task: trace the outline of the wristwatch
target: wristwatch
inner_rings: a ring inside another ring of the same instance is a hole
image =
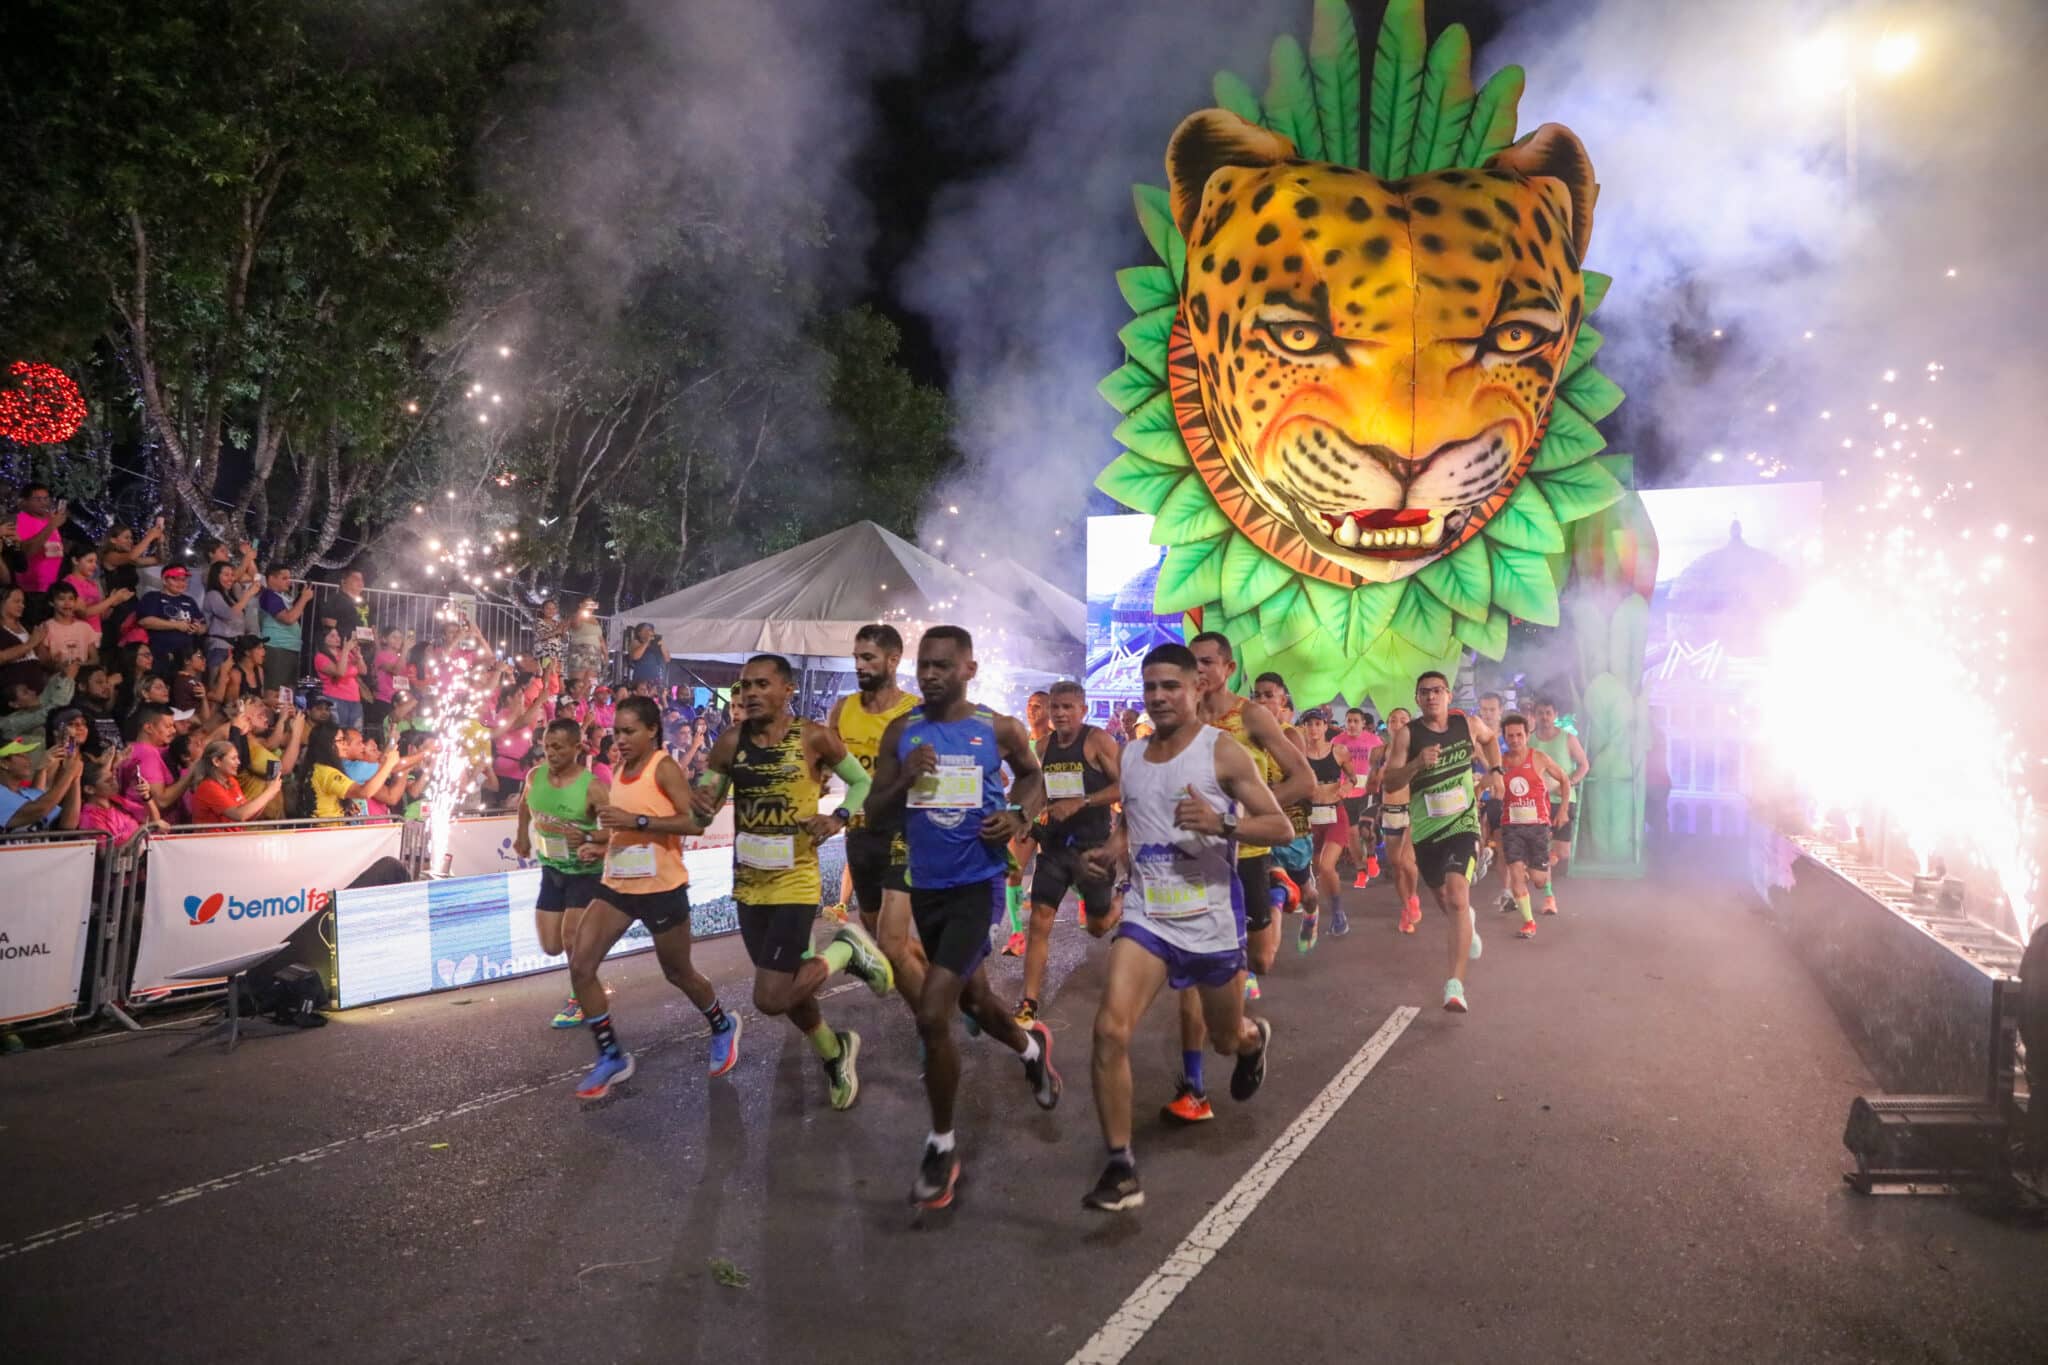
[[[649,827],[650,821],[650,817],[645,814],[640,814],[635,817],[635,826],[637,830],[646,831]]]
[[[1234,803],[1229,803],[1221,814],[1224,835],[1230,835],[1235,833],[1238,823],[1238,813]]]
[[[838,819],[843,824],[850,824],[851,816],[851,812],[849,808],[845,806],[841,806],[832,812],[833,817]]]

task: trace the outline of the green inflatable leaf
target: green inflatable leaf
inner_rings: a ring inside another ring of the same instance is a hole
[[[1555,626],[1559,619],[1559,607],[1555,581],[1546,556],[1496,543],[1493,549],[1492,572],[1495,603],[1511,615],[1540,625]]]
[[[1302,588],[1300,579],[1296,577],[1284,584],[1263,603],[1259,609],[1260,641],[1267,651],[1277,655],[1320,631],[1320,623]]]
[[[1129,267],[1115,273],[1121,294],[1134,314],[1142,314],[1159,307],[1177,304],[1178,294],[1174,279],[1164,266]]]
[[[1470,36],[1461,24],[1453,24],[1440,35],[1431,48],[1424,74],[1417,128],[1409,162],[1410,173],[1420,173],[1453,167],[1462,135],[1469,119],[1474,92],[1470,74]]]
[[[1345,637],[1345,652],[1354,657],[1362,654],[1386,631],[1405,591],[1405,584],[1397,582],[1361,585],[1351,591],[1351,609]]]
[[[1153,185],[1135,185],[1133,189],[1134,203],[1141,227],[1153,249],[1177,286],[1185,274],[1185,243],[1173,217],[1170,200],[1166,190]]]
[[[1628,454],[1614,453],[1604,453],[1593,457],[1593,462],[1601,466],[1625,488],[1630,489],[1635,488],[1634,457]]]
[[[1591,363],[1604,342],[1604,335],[1587,323],[1583,322],[1563,372],[1567,378]]]
[[[1625,495],[1626,489],[1597,461],[1585,460],[1561,470],[1535,476],[1538,485],[1560,521],[1567,524],[1591,515],[1617,502]]]
[[[1585,302],[1585,312],[1589,315],[1601,305],[1612,281],[1611,276],[1595,271],[1587,270],[1582,273]]]
[[[1454,552],[1437,560],[1415,575],[1415,580],[1455,613],[1480,621],[1485,619],[1491,599],[1487,545],[1482,537],[1474,537]]]
[[[1216,503],[1198,472],[1191,471],[1183,475],[1156,512],[1150,542],[1157,546],[1169,546],[1216,536],[1230,529],[1229,519]]]
[[[1427,53],[1427,37],[1421,0],[1388,0],[1376,46],[1371,91],[1369,148],[1371,158],[1368,169],[1382,178],[1395,179],[1407,174],[1410,144],[1414,139]]]
[[[1554,511],[1533,479],[1526,479],[1507,503],[1483,528],[1482,535],[1493,543],[1546,555],[1561,552],[1566,546],[1564,532]]]
[[[1157,576],[1154,609],[1160,615],[1183,612],[1215,602],[1221,595],[1221,571],[1224,549],[1229,537],[1216,536],[1205,540],[1171,546]]]
[[[1393,615],[1390,627],[1395,634],[1426,651],[1441,650],[1450,636],[1454,614],[1432,594],[1410,580]]]
[[[1282,34],[1273,44],[1269,64],[1269,82],[1263,101],[1268,126],[1294,143],[1299,156],[1312,160],[1323,159],[1323,141],[1317,115],[1315,92],[1306,56],[1294,36]]]
[[[1453,631],[1459,641],[1487,658],[1498,661],[1505,655],[1508,639],[1509,616],[1497,609],[1491,611],[1483,623],[1459,618]]]
[[[1236,616],[1255,611],[1293,577],[1293,570],[1241,535],[1233,535],[1224,553],[1221,600],[1226,614]]]
[[[1263,125],[1264,117],[1259,100],[1246,82],[1232,72],[1218,72],[1213,79],[1212,88],[1216,104],[1255,125]]]
[[[1133,319],[1120,330],[1118,335],[1131,359],[1162,380],[1166,374],[1170,337],[1177,309],[1170,306],[1157,309]]]
[[[1319,122],[1322,131],[1323,159],[1347,166],[1360,164],[1361,60],[1355,25],[1346,0],[1315,0],[1309,54]]]
[[[1484,85],[1475,97],[1471,116],[1461,141],[1457,164],[1463,166],[1479,166],[1491,155],[1509,145],[1514,139],[1519,99],[1523,91],[1526,73],[1518,66],[1509,66],[1495,73]]]
[[[1532,465],[1532,471],[1543,472],[1564,468],[1583,460],[1604,448],[1605,440],[1594,426],[1565,401],[1557,400],[1553,405],[1547,432]]]
[[[1624,397],[1623,390],[1596,368],[1588,367],[1580,370],[1565,381],[1561,393],[1584,417],[1596,422],[1608,416],[1620,406]]]
[[[1122,414],[1133,411],[1153,396],[1165,392],[1161,380],[1136,361],[1128,361],[1098,383],[1098,392]]]
[[[1190,457],[1176,421],[1170,395],[1161,391],[1139,407],[1116,428],[1114,435],[1121,444],[1158,464],[1185,467],[1190,464]]]
[[[1334,646],[1341,648],[1349,623],[1351,591],[1347,589],[1314,577],[1304,576],[1301,580],[1307,597],[1323,628]]]
[[[1135,454],[1125,453],[1115,460],[1096,477],[1096,487],[1138,512],[1157,513],[1184,475],[1184,470],[1159,464]]]

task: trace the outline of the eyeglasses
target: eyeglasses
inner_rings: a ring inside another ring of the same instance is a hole
[[[1449,689],[1443,686],[1432,686],[1417,689],[1417,695],[1421,697],[1434,695],[1447,694]]]

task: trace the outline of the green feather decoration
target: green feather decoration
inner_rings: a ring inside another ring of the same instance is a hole
[[[1163,465],[1127,451],[1096,476],[1096,487],[1128,506],[1139,510],[1157,512],[1187,472],[1183,469]]]
[[[1184,468],[1190,466],[1191,460],[1178,426],[1170,397],[1163,391],[1152,396],[1115,429],[1115,438],[1128,449],[1156,463]]]
[[[1612,280],[1611,276],[1595,271],[1587,270],[1582,272],[1586,312],[1590,314],[1601,306]]]
[[[1491,155],[1509,145],[1514,139],[1519,100],[1524,90],[1525,72],[1518,66],[1509,66],[1494,74],[1475,96],[1470,118],[1461,141],[1457,165],[1478,167]]]
[[[1170,548],[1156,581],[1154,611],[1162,615],[1187,611],[1216,601],[1221,595],[1221,571],[1224,549],[1231,537],[1217,536],[1206,540],[1177,544]]]
[[[1166,361],[1176,307],[1169,306],[1156,309],[1133,319],[1117,333],[1130,357],[1163,382],[1167,369]]]
[[[1351,167],[1359,164],[1361,65],[1356,29],[1346,0],[1316,0],[1309,48],[1311,68],[1325,159]]]
[[[1174,220],[1169,196],[1164,188],[1141,184],[1133,189],[1134,202],[1141,227],[1155,252],[1177,286],[1185,276],[1185,242]]]
[[[1470,71],[1470,38],[1463,26],[1453,24],[1432,45],[1424,75],[1418,123],[1408,165],[1411,174],[1444,169],[1454,165],[1461,138],[1468,121],[1474,94]]]
[[[1213,96],[1217,105],[1256,125],[1264,125],[1264,114],[1258,99],[1248,84],[1232,72],[1218,72],[1212,80]]]
[[[1318,122],[1315,92],[1306,57],[1298,41],[1289,34],[1276,39],[1271,50],[1268,87],[1263,102],[1267,117],[1267,126],[1293,142],[1299,156],[1311,160],[1324,160],[1322,133]]]
[[[1117,272],[1116,277],[1120,292],[1133,313],[1140,314],[1159,307],[1178,303],[1177,286],[1170,272],[1163,266],[1128,267]]]
[[[1389,0],[1376,47],[1371,88],[1369,171],[1383,178],[1396,179],[1406,175],[1410,143],[1414,136],[1427,48],[1426,30],[1420,0]]]
[[[1155,394],[1163,392],[1160,379],[1152,374],[1136,361],[1128,361],[1097,384],[1098,391],[1119,413],[1129,413],[1143,404]]]

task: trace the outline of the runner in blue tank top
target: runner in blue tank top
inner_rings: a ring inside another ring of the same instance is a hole
[[[1002,903],[1006,844],[1026,831],[1044,803],[1040,767],[1028,734],[1019,721],[968,701],[966,690],[976,671],[971,635],[959,626],[935,626],[918,643],[917,673],[923,705],[891,722],[880,743],[866,816],[894,823],[900,812],[909,852],[908,882],[912,916],[929,964],[915,1007],[926,1052],[925,1080],[933,1121],[911,1198],[920,1207],[941,1208],[951,1203],[960,1168],[952,1127],[960,1064],[951,1028],[955,1012],[966,1012],[987,1034],[1019,1054],[1038,1105],[1051,1110],[1060,1098],[1060,1079],[1050,1062],[1051,1035],[1042,1023],[1022,1029],[989,987],[984,968],[995,911]],[[1016,782],[1006,802],[999,768],[1007,761]]]

